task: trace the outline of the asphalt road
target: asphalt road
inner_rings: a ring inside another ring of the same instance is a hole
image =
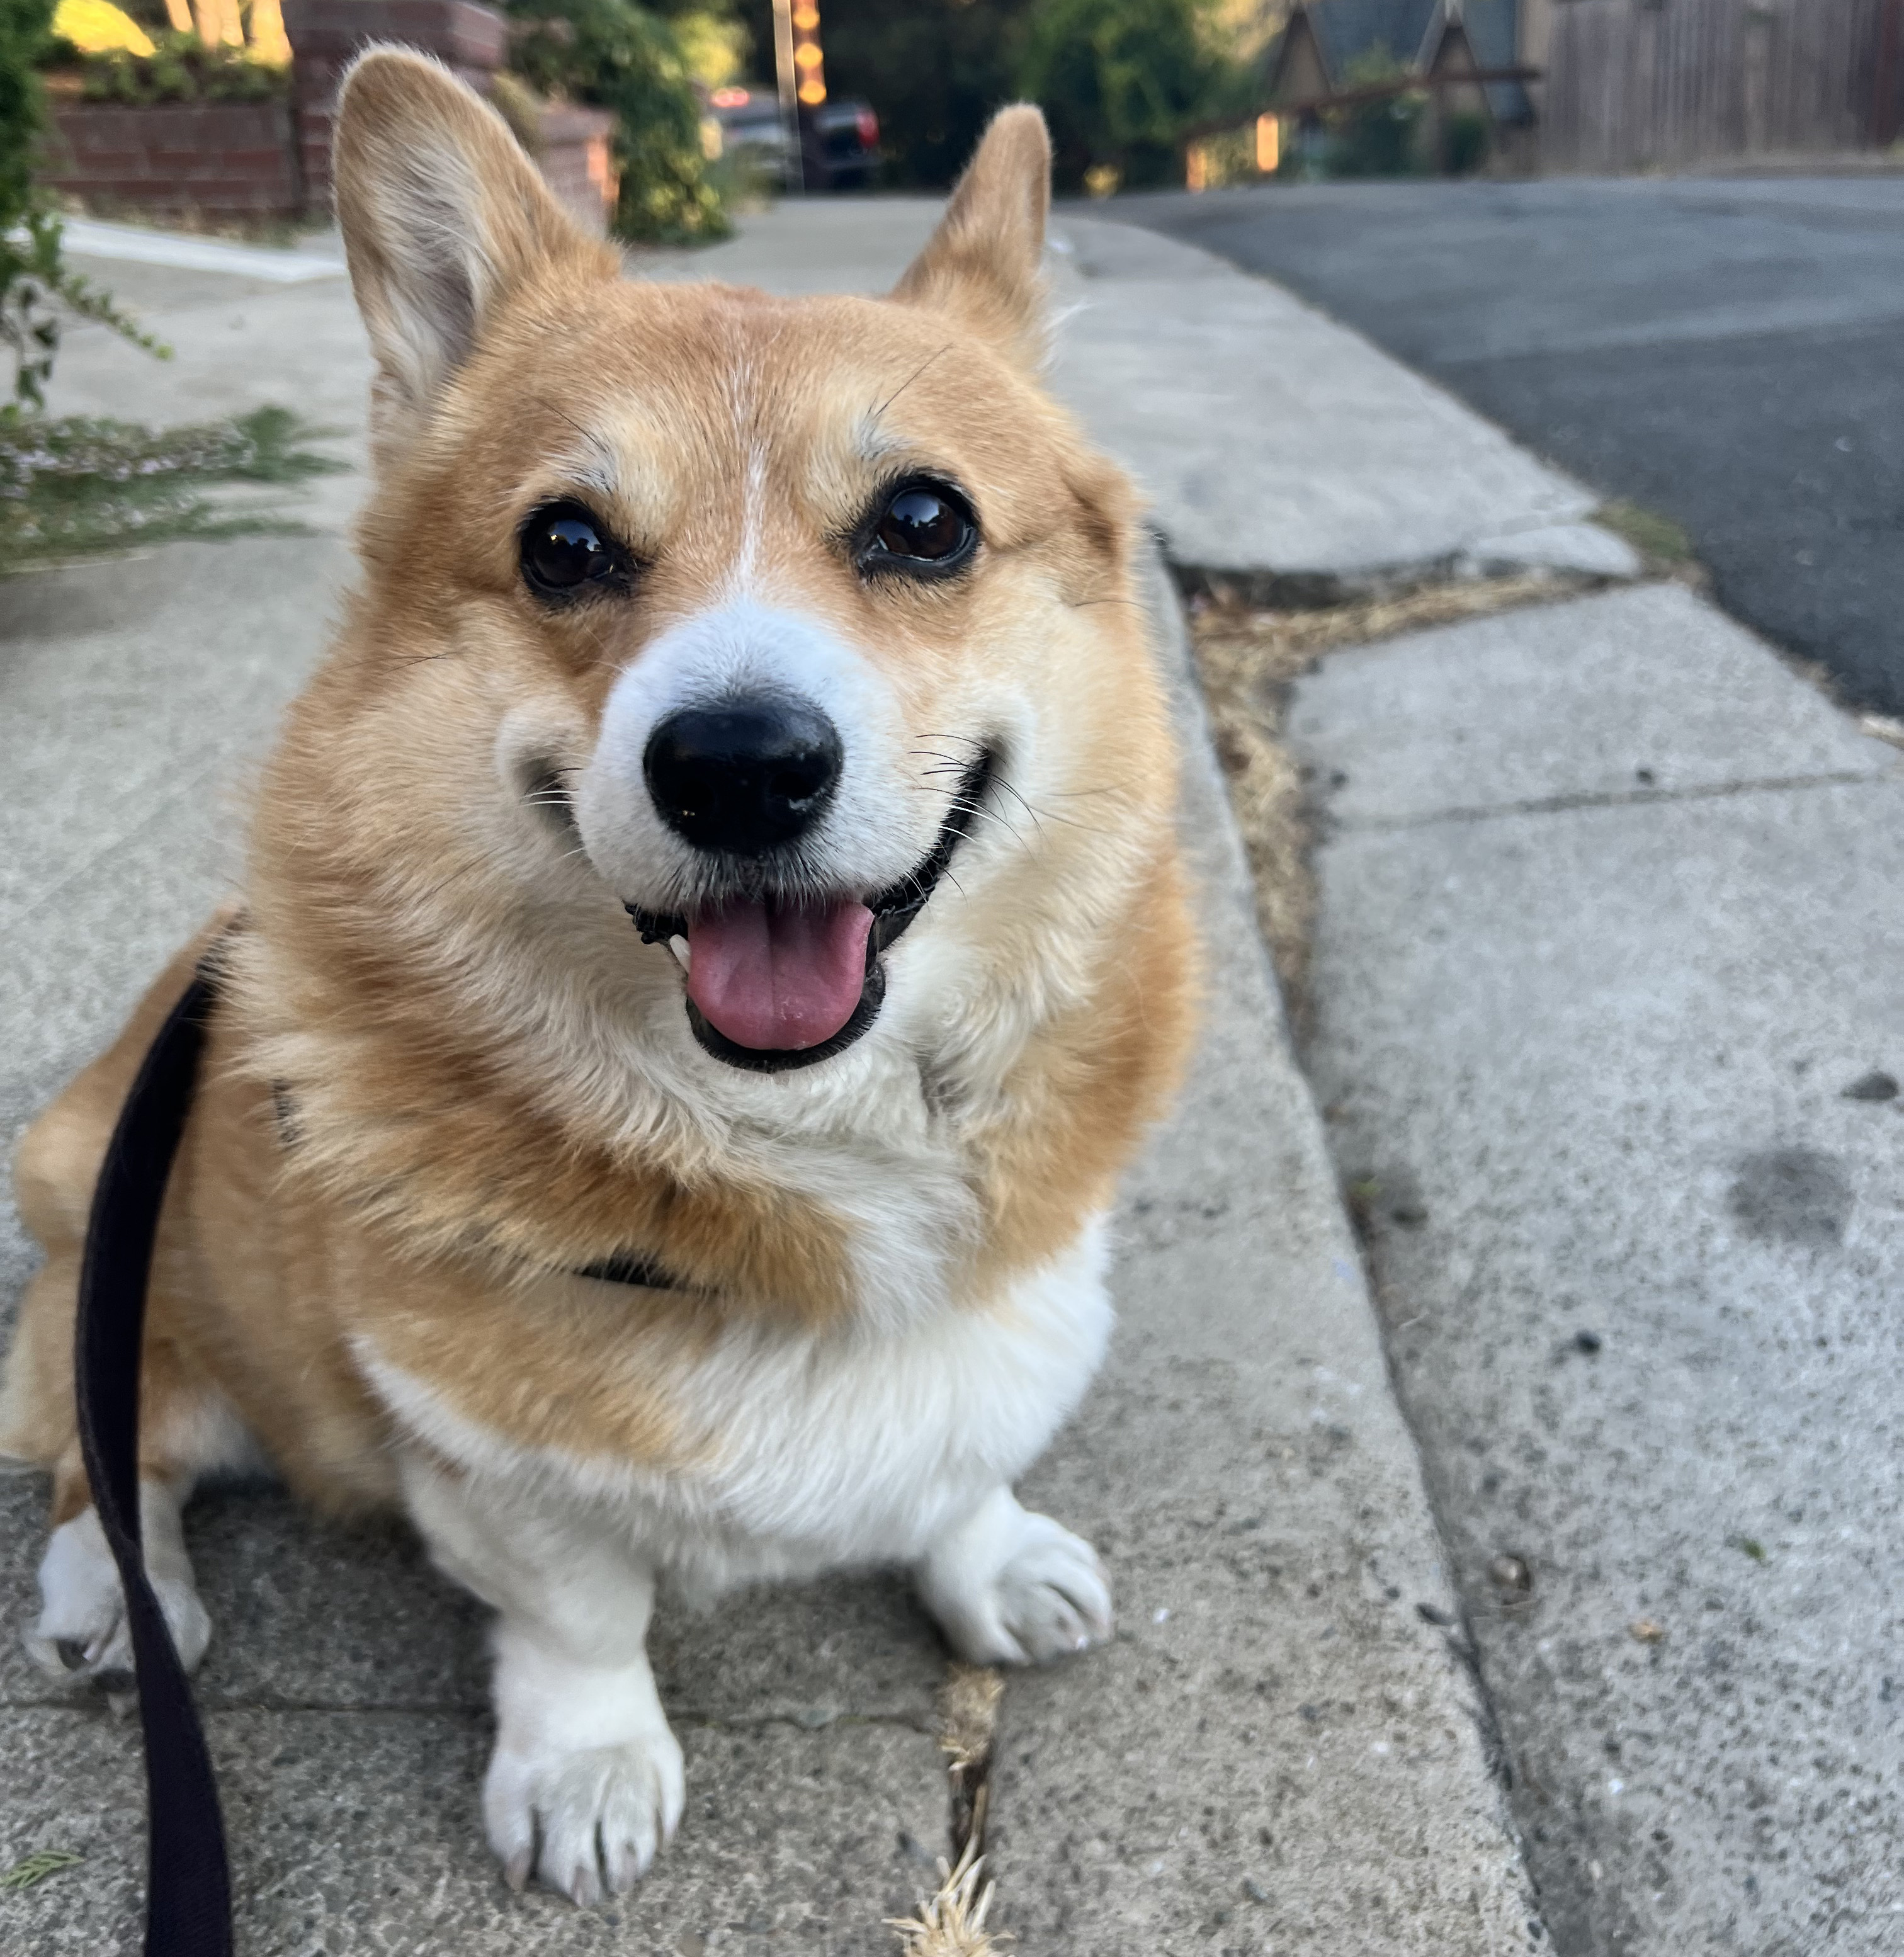
[[[1848,703],[1904,716],[1904,178],[1697,179],[1308,185],[1119,198],[1102,213],[1163,231],[1278,280],[1441,382],[1536,450],[1605,493],[1669,516],[1687,531],[1725,607],[1787,650],[1827,667]]]

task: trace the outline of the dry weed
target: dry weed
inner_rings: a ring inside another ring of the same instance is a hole
[[[988,1932],[985,1924],[996,1889],[992,1883],[979,1888],[983,1864],[975,1835],[967,1845],[956,1868],[940,1860],[941,1886],[935,1895],[921,1901],[919,1915],[909,1919],[887,1919],[889,1927],[900,1933],[903,1957],[998,1957],[999,1945],[1011,1940],[1010,1932]]]

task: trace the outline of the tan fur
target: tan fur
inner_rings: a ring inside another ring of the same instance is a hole
[[[824,1192],[790,1185],[749,1135],[618,1070],[612,975],[654,965],[608,888],[552,942],[537,899],[497,868],[516,809],[496,776],[497,730],[510,713],[533,713],[565,765],[587,756],[609,685],[656,634],[716,599],[745,548],[757,581],[866,650],[922,731],[961,727],[981,688],[1015,689],[1064,717],[1080,761],[997,870],[982,917],[957,925],[976,1005],[935,1087],[943,1148],[970,1199],[955,1302],[977,1310],[1078,1236],[1173,1086],[1189,1039],[1192,937],[1172,827],[1175,755],[1139,599],[1134,498],[1036,382],[1042,197],[1024,188],[1046,153],[1035,112],[1009,112],[894,301],[780,299],[723,287],[634,286],[567,225],[496,119],[423,62],[382,55],[356,71],[339,129],[337,175],[351,267],[379,355],[378,480],[358,533],[364,575],[334,650],[291,713],[264,779],[204,1078],[165,1212],[143,1388],[151,1472],[174,1472],[166,1438],[213,1400],[229,1403],[303,1492],[336,1506],[392,1499],[386,1424],[353,1358],[361,1336],[467,1415],[514,1440],[662,1465],[692,1451],[659,1383],[737,1314],[820,1327],[853,1313],[855,1225]],[[40,1118],[20,1152],[21,1206],[49,1261],[27,1296],[7,1374],[0,1443],[60,1472],[58,1519],[79,1506],[68,1361],[78,1246],[93,1178],[132,1070],[209,933],[167,969],[114,1045]],[[403,157],[455,158],[479,179],[486,230],[467,358],[442,373],[406,349],[403,290],[378,216]],[[969,483],[984,515],[985,560],[957,586],[875,586],[858,577],[837,541],[876,479],[868,444]],[[524,593],[515,558],[523,514],[593,466],[614,479],[589,494],[647,567],[618,611],[547,614]],[[565,1274],[626,1249],[653,1256],[689,1289],[632,1292]],[[1005,1062],[960,1059],[995,1051],[998,1000],[1023,1021]]]

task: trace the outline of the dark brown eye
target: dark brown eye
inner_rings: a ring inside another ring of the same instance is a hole
[[[531,514],[521,533],[519,558],[525,580],[539,596],[565,596],[616,574],[622,567],[623,557],[600,529],[592,514],[580,504],[565,501],[542,507]]]
[[[963,561],[976,544],[978,530],[965,504],[950,491],[929,484],[912,484],[892,495],[873,531],[871,557],[944,569]]]

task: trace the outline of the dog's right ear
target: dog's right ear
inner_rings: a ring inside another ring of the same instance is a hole
[[[499,115],[440,65],[408,51],[375,48],[356,62],[340,90],[333,148],[336,202],[354,291],[380,371],[374,392],[373,433],[381,446],[428,415],[444,384],[467,358],[498,305],[533,275],[563,265],[583,277],[613,278],[619,270],[615,254],[585,237],[561,209]]]

